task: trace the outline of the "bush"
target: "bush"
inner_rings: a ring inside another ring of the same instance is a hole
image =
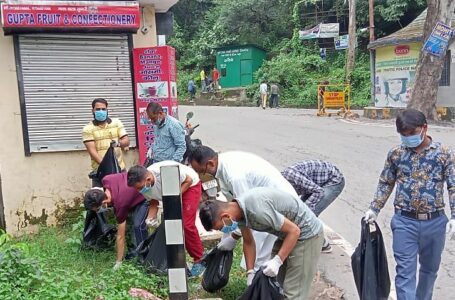
[[[247,87],[247,96],[253,99],[259,98],[259,82],[265,80],[268,82],[276,82],[280,87],[280,106],[313,108],[317,107],[317,85],[327,80],[332,84],[340,84],[344,83],[345,73],[345,57],[344,53],[336,53],[328,57],[326,61],[321,59],[314,51],[306,49],[298,53],[279,53],[270,60],[265,62],[261,68],[255,74],[256,83]],[[362,107],[368,105],[370,101],[370,76],[368,56],[360,53],[357,59],[356,66],[353,72],[351,103],[351,107]]]

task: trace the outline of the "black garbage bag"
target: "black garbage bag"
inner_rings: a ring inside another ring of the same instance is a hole
[[[362,217],[361,226],[361,238],[359,244],[351,257],[351,262],[354,278],[360,299],[361,300],[377,300],[388,299],[390,291],[390,280],[386,253],[382,234],[377,223],[374,221],[375,231],[370,231],[370,226]]]
[[[116,235],[117,230],[115,226],[108,224],[105,213],[98,213],[91,211],[87,211],[84,228],[83,235],[82,244],[82,248],[88,249],[99,250],[107,249],[112,248],[115,243]]]
[[[251,284],[243,294],[236,300],[280,300],[284,299],[284,292],[281,286],[275,277],[269,277],[263,274],[262,270],[259,270],[256,274]]]
[[[202,279],[202,286],[204,290],[208,292],[213,293],[227,285],[229,279],[229,275],[233,260],[233,251],[226,251],[220,250],[216,247],[211,250],[202,258],[202,262],[206,267]]]
[[[166,275],[168,266],[167,262],[166,241],[165,234],[164,223],[161,223],[151,235],[146,239],[140,243],[136,249],[136,254],[138,258],[138,262],[149,272],[161,275]]]
[[[112,142],[111,145],[107,151],[98,167],[96,174],[96,176],[100,182],[107,175],[111,174],[120,173],[121,171],[114,149],[113,144]]]

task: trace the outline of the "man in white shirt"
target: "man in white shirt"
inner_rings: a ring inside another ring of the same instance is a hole
[[[265,109],[267,101],[267,97],[268,89],[267,83],[264,81],[262,81],[260,85],[260,91],[262,106],[263,109]]]
[[[297,196],[296,192],[292,186],[282,175],[278,169],[262,158],[254,154],[240,151],[229,151],[218,155],[214,150],[206,146],[200,146],[193,151],[190,158],[190,162],[194,170],[201,175],[207,173],[216,177],[220,182],[221,189],[224,195],[230,200],[237,198],[254,187],[270,187],[292,195]],[[255,270],[258,270],[262,264],[269,260],[273,246],[276,240],[276,236],[265,232],[254,231],[253,234],[256,245],[256,257]],[[240,236],[240,232],[237,231],[222,239],[218,247],[225,250],[230,250],[234,248],[236,241]],[[249,274],[254,273],[254,270],[248,270]]]
[[[197,174],[194,170],[187,166],[173,161],[163,161],[152,165],[147,168],[140,166],[134,166],[128,171],[127,180],[128,185],[137,189],[148,201],[162,201],[162,192],[160,168],[163,166],[175,165],[179,165],[182,202],[182,212],[185,241],[185,247],[189,255],[193,258],[194,262],[191,272],[191,276],[198,276],[205,270],[200,261],[203,255],[203,246],[197,228],[195,224],[197,211],[201,197],[201,183]],[[148,214],[156,218],[158,208],[154,205],[153,212]]]

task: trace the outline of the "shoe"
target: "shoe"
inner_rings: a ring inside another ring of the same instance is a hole
[[[333,251],[331,246],[329,242],[325,239],[324,238],[324,242],[321,250],[322,253],[331,253]]]
[[[203,264],[199,263],[194,263],[190,271],[190,277],[199,277],[205,270],[205,266]]]

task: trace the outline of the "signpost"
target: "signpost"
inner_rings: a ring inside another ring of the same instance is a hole
[[[139,162],[144,162],[146,158],[146,154],[154,139],[153,126],[147,115],[146,110],[148,103],[152,102],[156,102],[160,103],[166,113],[171,116],[178,118],[177,87],[176,82],[176,72],[175,49],[168,46],[161,46],[159,47],[139,48],[133,49],[133,61],[135,94],[136,120],[138,137],[137,141],[139,149]]]
[[[317,86],[318,96],[318,116],[330,116],[335,113],[339,115],[350,111],[350,100],[351,88],[349,84],[321,84]],[[327,109],[339,109],[335,112],[328,112]]]
[[[423,47],[424,51],[432,55],[436,56],[440,58],[444,57],[450,40],[454,33],[454,30],[450,27],[440,22],[438,22],[433,29],[431,34],[426,41]]]

